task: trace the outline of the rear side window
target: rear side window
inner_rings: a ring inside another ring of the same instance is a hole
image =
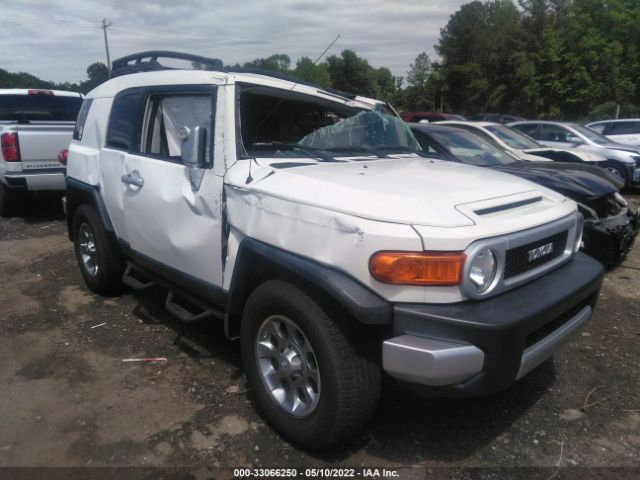
[[[640,122],[630,121],[626,122],[615,122],[610,124],[607,130],[606,135],[615,135],[636,134],[640,133]]]
[[[20,123],[28,123],[42,121],[62,121],[75,122],[82,103],[82,99],[79,95],[76,97],[49,95],[42,94],[36,95],[18,95],[10,94],[8,95],[0,95],[0,121],[14,121]]]
[[[520,125],[515,125],[512,127],[535,139],[540,139],[540,137],[537,132],[537,124],[518,124]]]
[[[84,128],[93,99],[85,99],[83,102],[79,112],[74,130],[73,137],[74,141],[75,140],[81,141],[83,136]]]
[[[143,95],[138,91],[137,93],[126,93],[115,98],[112,107],[109,123],[106,145],[108,147],[129,151],[137,151],[139,148],[139,132],[138,127],[140,122],[141,110],[143,103]]]
[[[606,126],[607,128],[607,124],[603,123],[602,124],[592,125],[587,128],[589,128],[601,134],[602,134]]]

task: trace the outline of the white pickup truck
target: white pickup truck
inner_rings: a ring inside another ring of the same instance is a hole
[[[74,127],[82,101],[82,95],[76,92],[36,89],[0,89],[0,141],[1,145],[0,166],[0,216],[10,215],[19,204],[19,200],[26,192],[58,190],[62,192],[65,188],[64,167],[57,159],[58,152],[67,148],[72,138]]]

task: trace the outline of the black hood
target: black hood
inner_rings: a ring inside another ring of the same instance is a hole
[[[619,190],[607,177],[600,174],[595,167],[585,169],[583,165],[577,165],[572,163],[550,162],[535,162],[519,161],[508,165],[493,167],[498,170],[521,177],[556,191],[578,202],[584,203],[597,198],[607,196]]]

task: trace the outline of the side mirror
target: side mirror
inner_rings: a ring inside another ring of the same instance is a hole
[[[569,136],[569,142],[575,144],[577,147],[577,145],[581,145],[585,143],[580,137],[575,136],[571,136],[570,138]]]
[[[203,127],[198,126],[191,129],[186,126],[182,126],[179,131],[179,136],[182,140],[181,153],[183,161],[186,165],[192,168],[205,168],[209,166],[206,156],[207,134],[207,129]]]

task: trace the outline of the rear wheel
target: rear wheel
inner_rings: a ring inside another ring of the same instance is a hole
[[[261,285],[251,294],[244,308],[241,329],[241,341],[243,362],[248,380],[258,405],[267,418],[282,435],[299,445],[309,448],[323,448],[341,441],[361,428],[373,415],[380,392],[380,369],[369,355],[364,354],[337,321],[337,314],[288,282],[272,280]]]
[[[11,191],[8,187],[0,182],[0,217],[7,217],[13,215],[15,211],[16,205],[16,197],[15,193]]]
[[[78,208],[74,217],[74,248],[77,261],[86,284],[93,291],[100,294],[107,294],[116,292],[122,288],[121,280],[125,265],[124,259],[114,238],[105,229],[99,217],[93,208],[88,205],[83,205]]]

